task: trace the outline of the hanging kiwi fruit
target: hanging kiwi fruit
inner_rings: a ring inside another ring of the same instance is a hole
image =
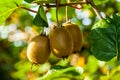
[[[80,51],[82,47],[82,31],[80,29],[77,25],[70,22],[67,22],[63,24],[63,27],[69,31],[71,36],[72,36],[73,42],[73,47],[74,45],[73,49],[73,53],[80,52]]]
[[[73,49],[73,40],[71,35],[68,30],[62,27],[57,27],[53,28],[50,32],[49,36],[50,40],[50,48],[52,52],[56,57],[60,58],[64,58],[68,56],[68,55],[72,53]]]
[[[27,51],[27,57],[30,62],[34,64],[41,64],[45,63],[48,59],[50,55],[50,50],[49,41],[48,37],[44,34],[40,34],[42,35],[38,35],[32,38],[28,46]]]

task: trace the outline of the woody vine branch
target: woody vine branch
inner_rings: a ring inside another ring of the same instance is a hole
[[[90,4],[92,8],[100,20],[101,19],[103,18],[96,6],[93,1],[94,0],[82,0],[84,1],[76,2],[72,2],[64,4],[49,4],[45,3],[43,4],[35,3],[37,4],[48,8],[57,7],[55,6],[62,7],[68,6],[72,7],[74,5],[80,4],[81,5],[86,4]],[[15,4],[19,7],[17,8],[21,8],[32,12],[37,13],[37,11],[33,10],[30,9],[20,5]]]

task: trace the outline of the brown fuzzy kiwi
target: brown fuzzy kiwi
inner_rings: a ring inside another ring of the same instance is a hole
[[[56,57],[60,58],[64,58],[68,56],[68,55],[72,53],[73,49],[73,42],[72,37],[67,29],[66,29],[62,27],[58,27],[60,28],[55,28],[50,31],[50,36],[49,34],[50,40],[50,48],[52,52]]]
[[[82,46],[82,32],[78,26],[75,24],[70,23],[72,22],[66,22],[68,23],[64,23],[63,26],[63,27],[69,31],[71,35],[72,35],[74,48],[73,49],[73,53],[79,52],[81,50]]]
[[[34,64],[41,64],[45,63],[48,59],[50,55],[50,51],[49,40],[47,36],[43,35],[37,35],[39,36],[35,36],[34,39],[33,37],[29,44],[27,50],[27,56],[28,60]]]

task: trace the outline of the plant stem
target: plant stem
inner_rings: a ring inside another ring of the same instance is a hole
[[[42,33],[40,34],[44,35],[45,34],[44,30],[44,26],[42,29]]]
[[[78,2],[71,3],[69,1],[69,0],[68,1],[69,3],[63,4],[59,4],[59,2],[58,4],[59,0],[56,0],[56,4],[44,4],[41,6],[50,7],[48,8],[55,7],[56,7],[56,14],[57,22],[59,25],[58,18],[58,7],[62,7],[66,6],[66,21],[68,21],[68,16],[67,18],[68,12],[67,14],[68,11],[67,6],[71,6],[70,7],[73,5],[80,4],[91,4],[92,8],[98,17],[99,19],[103,19],[102,15],[101,15],[93,1],[94,0],[85,0]],[[37,13],[37,11],[32,10],[23,6],[21,6],[17,5],[18,7],[32,12]]]
[[[96,14],[99,18],[99,19],[103,19],[102,15],[100,13],[95,6],[92,6],[92,8]]]
[[[59,3],[59,0],[56,0],[56,15],[57,25],[59,26],[58,14],[58,9],[59,5],[58,7]]]
[[[66,5],[66,23],[68,20],[68,7]]]
[[[49,7],[49,8],[58,6],[59,7],[70,6],[71,8],[72,5],[81,4],[86,4],[86,2],[82,1],[80,2],[73,3],[61,4],[50,4],[52,5],[48,4],[44,4],[41,6]],[[32,10],[23,6],[21,6],[15,3],[18,7],[26,10],[29,11],[36,13],[38,12],[34,10]]]
[[[63,4],[58,4],[59,7],[69,6],[79,4],[86,4],[86,2],[82,1],[78,2],[71,3]],[[56,4],[50,4],[52,5],[49,4],[45,5],[47,4],[43,4],[43,6],[52,7],[56,7]]]
[[[68,6],[66,6],[66,22],[68,22]],[[70,0],[66,0],[68,4],[70,1]]]
[[[23,6],[18,6],[18,7],[26,10],[32,12],[37,13],[37,11],[27,8]]]
[[[103,19],[102,15],[101,15],[93,1],[94,0],[85,0],[85,2],[91,4],[92,8],[98,17],[99,19]]]

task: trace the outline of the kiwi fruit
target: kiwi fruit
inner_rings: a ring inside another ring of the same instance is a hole
[[[60,58],[64,58],[68,56],[68,55],[72,53],[73,49],[73,42],[72,37],[67,29],[66,29],[62,27],[57,27],[51,30],[49,35],[50,43],[50,48],[52,52],[56,57]]]
[[[80,52],[80,51],[82,47],[82,32],[78,26],[77,25],[70,22],[67,22],[63,24],[63,27],[69,31],[72,36],[73,42],[73,47],[74,45],[73,49],[73,53]]]
[[[38,35],[34,37],[33,37],[30,42],[27,48],[27,57],[30,62],[34,64],[41,64],[45,63],[48,59],[50,55],[50,51],[51,53],[50,49],[49,40],[47,36],[43,35]]]

